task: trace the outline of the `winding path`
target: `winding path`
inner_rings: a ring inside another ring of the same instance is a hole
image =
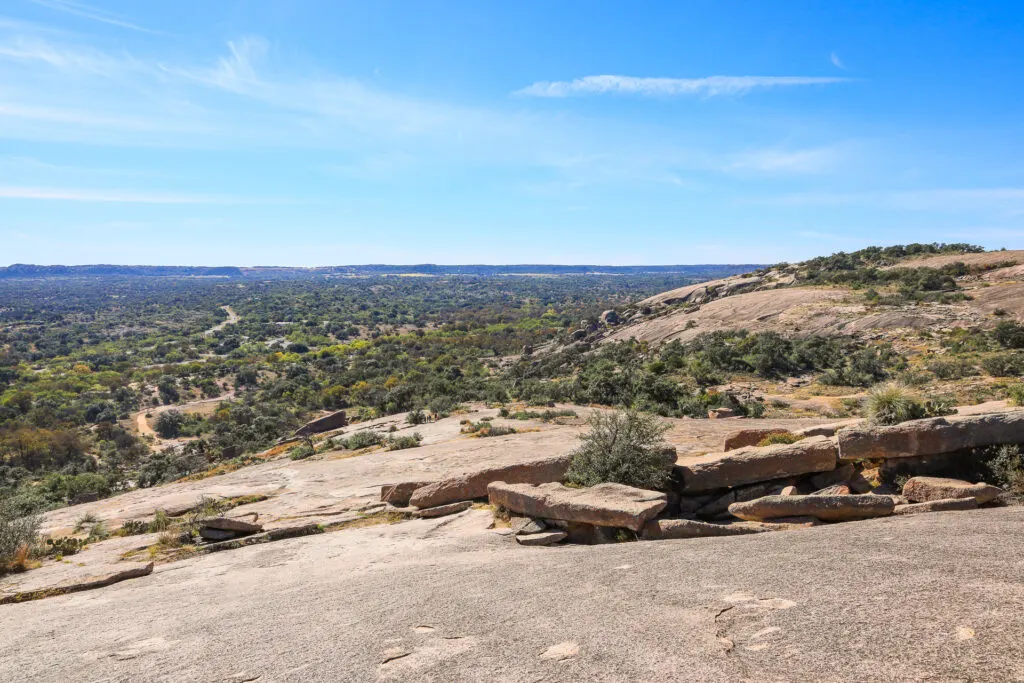
[[[224,329],[227,325],[236,324],[240,319],[240,317],[230,306],[226,305],[220,308],[228,314],[228,319],[203,332],[204,336],[210,336],[216,332]]]

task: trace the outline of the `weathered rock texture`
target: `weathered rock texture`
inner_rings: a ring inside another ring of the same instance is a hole
[[[299,428],[294,435],[299,437],[306,436],[336,429],[343,427],[347,425],[347,416],[345,411],[341,410],[311,421]]]
[[[555,530],[557,531],[547,531],[524,535],[516,535],[515,538],[520,545],[531,546],[548,546],[562,541],[566,539],[568,535],[565,531]]]
[[[856,474],[856,469],[853,463],[842,463],[834,470],[813,475],[808,478],[809,483],[815,490],[824,488],[833,485],[847,483]]]
[[[708,518],[712,518],[728,513],[729,506],[734,503],[752,500],[770,495],[783,495],[783,491],[787,486],[787,482],[774,482],[765,482],[737,488],[729,491],[713,499],[696,511],[697,516]]]
[[[828,471],[836,467],[837,449],[835,440],[827,437],[811,437],[792,444],[782,444],[763,447],[754,447],[704,456],[678,464],[674,470],[682,482],[684,492],[693,493],[766,481],[805,474]]]
[[[382,485],[381,489],[380,500],[385,503],[389,503],[397,507],[404,507],[409,505],[409,501],[411,496],[415,490],[434,483],[433,481],[409,481],[393,484]]]
[[[518,463],[488,468],[433,483],[415,490],[408,501],[410,505],[421,508],[434,507],[453,502],[488,497],[488,484],[499,481],[511,484],[538,484],[561,481],[571,461],[571,454],[564,454],[524,463]]]
[[[557,483],[549,483],[538,486],[494,481],[488,488],[490,502],[525,516],[584,523],[598,526],[626,528],[638,533],[645,523],[657,515],[667,504],[666,494],[612,483],[600,484],[589,488],[573,489]]]
[[[201,520],[199,527],[230,532],[243,533],[256,533],[263,530],[262,525],[245,521],[237,518],[219,517]]]
[[[433,518],[445,516],[468,510],[472,505],[472,501],[468,500],[434,507],[421,509],[416,512],[414,516],[420,518]]]
[[[906,422],[892,426],[858,427],[842,429],[837,433],[840,460],[848,461],[863,459],[889,459],[949,453],[966,449],[1001,444],[1024,443],[1024,410],[1008,412],[945,418],[933,418]]]
[[[771,530],[770,528],[752,524],[741,523],[727,524],[716,524],[694,520],[676,519],[662,519],[647,521],[641,533],[641,537],[647,540],[682,539],[753,534]]]
[[[109,586],[119,582],[152,574],[154,563],[150,562],[142,565],[136,563],[129,567],[117,569],[105,574],[86,577],[65,583],[36,590],[29,590],[0,594],[0,604],[5,604],[21,602],[99,588]]]
[[[745,429],[732,434],[725,439],[723,450],[727,451],[745,447],[755,446],[764,439],[772,435],[792,435],[792,432],[782,429]]]
[[[851,495],[851,490],[849,486],[845,484],[835,484],[813,492],[811,495],[823,496],[824,495]]]
[[[974,498],[954,498],[952,499],[944,499],[912,504],[900,505],[896,505],[893,513],[898,515],[948,511],[957,511],[977,509],[978,505]]]
[[[990,502],[999,496],[1002,492],[1001,488],[985,483],[975,483],[954,479],[934,477],[913,477],[906,482],[903,488],[903,495],[912,502],[917,503],[950,499],[972,498],[977,504],[984,504]]]
[[[856,496],[852,495],[834,496],[809,496],[770,496],[747,502],[735,503],[729,507],[729,512],[741,519],[753,521],[763,521],[777,518],[810,516],[825,521],[849,521],[891,515],[894,509],[894,502],[888,496]]]
[[[514,517],[510,519],[510,526],[513,532],[518,535],[528,535],[542,532],[547,529],[547,525],[541,520],[537,520],[527,517]]]

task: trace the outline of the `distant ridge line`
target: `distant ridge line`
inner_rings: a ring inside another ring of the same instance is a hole
[[[328,276],[393,275],[409,274],[420,275],[464,275],[487,276],[511,275],[660,274],[679,274],[696,277],[720,277],[754,270],[763,266],[759,264],[698,264],[622,266],[529,264],[489,265],[480,264],[452,265],[423,264],[407,265],[374,264],[315,267],[290,267],[268,266],[245,267],[231,266],[162,266],[97,264],[71,266],[53,265],[14,264],[6,267],[0,267],[0,279],[64,277],[210,277],[248,279],[291,279]]]

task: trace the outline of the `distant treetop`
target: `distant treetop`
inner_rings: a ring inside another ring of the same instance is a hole
[[[827,256],[819,257],[806,261],[800,264],[810,270],[831,271],[854,270],[859,268],[889,266],[909,258],[930,255],[982,253],[986,251],[984,247],[963,243],[932,243],[928,244],[912,243],[912,244],[883,247],[872,246],[850,253],[840,252]]]

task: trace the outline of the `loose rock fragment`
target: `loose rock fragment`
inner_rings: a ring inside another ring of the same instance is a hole
[[[472,501],[463,501],[455,503],[417,510],[414,514],[415,517],[422,518],[435,518],[449,515],[461,512],[469,509],[472,505]]]
[[[976,509],[978,505],[974,498],[954,498],[902,505],[897,505],[894,509],[894,514],[901,515],[934,512],[971,510]]]
[[[979,505],[990,502],[998,497],[1003,491],[999,487],[985,483],[973,483],[957,479],[921,476],[911,478],[904,484],[903,495],[913,503],[959,498],[972,498]]]
[[[806,495],[808,496],[769,496],[752,501],[732,504],[729,508],[730,513],[742,519],[754,521],[764,521],[782,517],[809,516],[825,521],[846,521],[891,515],[895,506],[892,500],[886,496],[857,495],[827,496]]]
[[[559,530],[554,530],[525,535],[519,535],[515,536],[516,541],[521,545],[530,546],[548,546],[565,540],[569,536],[567,532]]]
[[[606,483],[582,489],[569,488],[557,483],[548,483],[537,486],[526,484],[510,484],[503,482],[494,482],[487,488],[491,503],[530,517],[578,522],[600,526],[627,528],[638,533],[646,521],[657,515],[668,504],[665,493],[640,489],[613,483]]]

